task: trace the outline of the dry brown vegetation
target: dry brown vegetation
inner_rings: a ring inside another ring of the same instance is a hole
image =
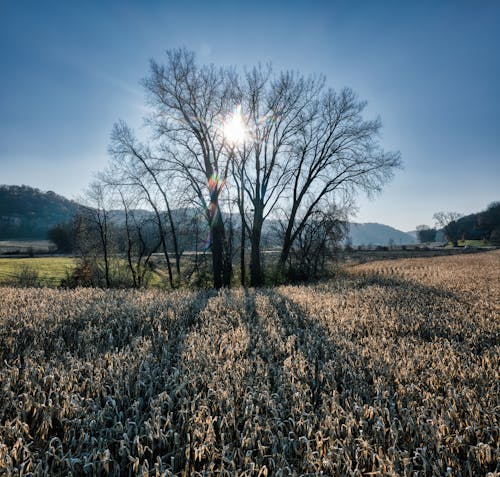
[[[499,472],[499,315],[500,251],[474,255],[378,262],[352,267],[342,278],[322,285],[210,292],[189,292],[22,289],[0,288],[0,474],[25,475],[308,475],[493,475]]]

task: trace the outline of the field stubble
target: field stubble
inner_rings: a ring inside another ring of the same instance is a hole
[[[104,475],[344,475],[484,475],[499,472],[499,314],[500,252],[462,256],[377,262],[352,267],[338,280],[318,285],[251,290],[187,292],[24,289],[0,288],[0,474]]]

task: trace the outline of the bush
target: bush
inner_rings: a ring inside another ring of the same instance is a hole
[[[29,265],[21,265],[18,269],[15,275],[14,281],[14,285],[22,287],[39,287],[41,284],[38,271]]]
[[[65,288],[88,287],[93,286],[92,272],[89,260],[82,260],[79,264],[74,270],[66,272],[66,277],[61,282],[61,287]]]

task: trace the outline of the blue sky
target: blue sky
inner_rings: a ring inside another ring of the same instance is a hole
[[[0,183],[29,185],[77,198],[96,172],[106,167],[109,136],[113,123],[121,118],[140,129],[145,111],[143,91],[138,81],[147,75],[151,57],[160,61],[165,49],[185,46],[197,52],[200,62],[242,66],[271,61],[276,69],[294,69],[306,73],[323,73],[332,87],[350,86],[368,103],[367,116],[380,116],[384,125],[382,141],[386,149],[401,151],[405,167],[374,201],[360,196],[357,221],[385,223],[407,231],[422,223],[432,224],[432,214],[439,210],[454,210],[465,213],[481,210],[494,200],[500,200],[500,1],[332,1],[242,2],[106,1],[0,0]]]

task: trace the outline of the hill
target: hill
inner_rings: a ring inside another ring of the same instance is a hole
[[[51,191],[43,192],[38,189],[23,185],[19,186],[0,185],[0,240],[43,240],[47,238],[47,231],[56,224],[69,222],[81,205]]]
[[[395,245],[399,245],[412,244],[416,243],[416,239],[412,234],[403,232],[390,226],[378,223],[351,223],[350,225],[349,240],[352,246],[367,245],[389,245],[391,242]]]

